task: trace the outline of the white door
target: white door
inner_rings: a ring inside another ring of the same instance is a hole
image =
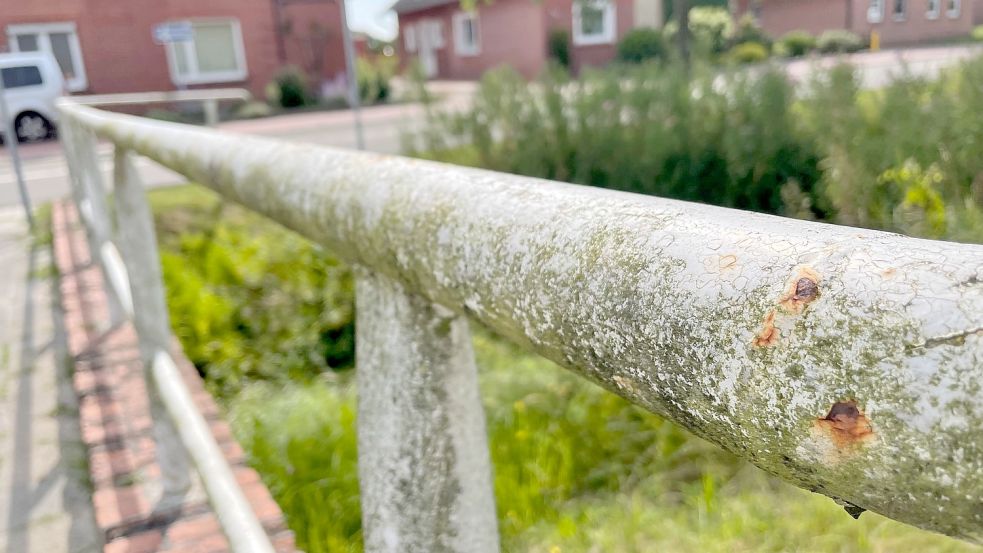
[[[419,38],[419,58],[421,66],[425,76],[428,78],[436,77],[439,72],[437,50],[444,46],[442,27],[440,20],[423,20],[418,24],[417,35]]]

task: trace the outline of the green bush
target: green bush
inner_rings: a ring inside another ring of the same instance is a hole
[[[564,68],[570,68],[570,32],[564,29],[553,29],[549,31],[548,42],[548,48],[549,58]]]
[[[731,45],[737,45],[745,43],[757,43],[762,45],[769,51],[773,41],[763,30],[757,20],[750,14],[744,14],[738,21],[728,38]]]
[[[973,28],[971,32],[971,38],[976,41],[983,41],[983,25],[980,25]]]
[[[694,66],[691,75],[679,65],[641,65],[587,73],[577,81],[556,73],[541,80],[538,87],[530,87],[516,72],[506,69],[491,72],[483,79],[470,112],[436,115],[415,149],[439,156],[467,144],[475,151],[471,157],[481,166],[495,170],[767,212],[784,212],[781,185],[794,180],[805,194],[812,195],[820,174],[818,150],[796,129],[792,89],[782,71],[770,68],[760,73],[720,75]]]
[[[365,103],[370,104],[385,102],[391,98],[392,93],[391,82],[397,71],[399,62],[395,56],[375,56],[373,59],[362,57],[357,59],[356,66],[359,92],[361,100]]]
[[[689,27],[692,40],[691,49],[694,54],[701,57],[710,57],[726,52],[730,38],[733,34],[734,24],[729,12],[726,8],[705,6],[691,8],[689,15]],[[662,30],[667,43],[675,43],[678,26],[676,19],[667,23]]]
[[[658,30],[650,28],[636,28],[625,34],[618,45],[617,58],[623,62],[636,63],[652,59],[664,59],[667,54],[667,46],[662,33]]]
[[[274,81],[267,86],[267,94],[271,103],[287,108],[301,107],[309,104],[313,101],[309,91],[309,84],[307,76],[301,69],[293,66],[289,66],[280,70],[274,77]]]
[[[158,212],[156,220],[161,240],[161,259],[175,335],[180,339],[189,358],[206,376],[209,389],[223,397],[231,397],[252,381],[307,381],[333,369],[351,367],[354,356],[353,282],[348,270],[313,244],[255,214],[235,206],[221,204],[215,195],[202,188],[186,188],[150,196]],[[161,205],[160,197],[170,202]]]
[[[825,53],[849,53],[859,51],[865,46],[863,41],[857,34],[844,30],[829,30],[824,32],[818,37],[816,46],[819,51]]]
[[[815,37],[805,31],[798,30],[787,33],[781,37],[776,45],[776,49],[783,55],[790,57],[798,57],[803,56],[815,49],[817,45],[817,41]]]
[[[729,52],[729,57],[733,62],[741,64],[758,63],[767,60],[769,56],[767,47],[762,44],[755,42],[746,42],[735,45]]]

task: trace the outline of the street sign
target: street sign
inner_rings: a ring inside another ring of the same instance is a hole
[[[166,22],[155,25],[153,29],[153,38],[157,44],[162,44],[176,42],[185,42],[193,40],[193,31],[191,23],[186,21],[180,22]]]

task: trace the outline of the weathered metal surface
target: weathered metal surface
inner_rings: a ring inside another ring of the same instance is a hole
[[[244,137],[66,106],[64,115],[327,246],[347,260],[393,278],[413,292],[472,317],[647,408],[664,415],[772,473],[798,485],[917,526],[976,541],[983,536],[983,248],[807,222],[412,160]]]
[[[358,448],[364,543],[366,551],[397,553],[491,553],[499,550],[497,525],[483,409],[480,397],[467,319],[412,293],[388,277],[363,272],[357,282]]]
[[[145,381],[151,384],[146,387],[152,416],[157,459],[163,479],[163,500],[179,503],[191,484],[189,476],[190,466],[175,428],[160,398],[159,387],[173,385],[184,386],[180,379],[175,382],[154,382],[152,368],[157,351],[168,351],[171,343],[171,334],[153,221],[145,195],[145,191],[128,152],[121,148],[116,148],[114,163],[114,185],[118,239],[133,303],[132,318],[137,334],[144,371]]]

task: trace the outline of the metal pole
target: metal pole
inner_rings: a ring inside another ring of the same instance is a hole
[[[12,164],[18,185],[20,195],[29,226],[33,230],[35,226],[31,202],[23,175],[21,163],[18,150],[18,142],[13,122],[10,115],[5,94],[5,82],[0,73],[0,119],[2,119],[6,145],[10,154]]]
[[[348,86],[349,103],[353,112],[357,149],[364,150],[365,146],[363,132],[360,109],[360,97],[358,87],[354,46],[348,22],[345,0],[338,0],[341,13],[343,40],[343,44],[346,61],[346,78]]]

